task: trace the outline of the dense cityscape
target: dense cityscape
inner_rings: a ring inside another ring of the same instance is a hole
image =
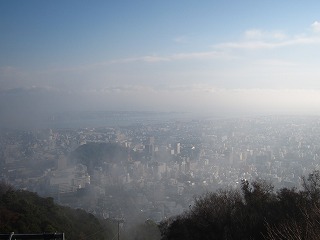
[[[288,117],[267,116],[261,117],[204,119],[200,120],[171,120],[144,123],[140,121],[133,124],[72,129],[68,128],[54,128],[31,130],[14,130],[2,129],[0,139],[1,179],[17,188],[36,192],[42,196],[52,196],[57,203],[75,208],[81,208],[103,218],[124,219],[128,222],[139,219],[143,221],[150,219],[156,222],[181,214],[192,206],[196,197],[209,191],[217,191],[218,189],[239,188],[241,181],[245,179],[250,181],[260,179],[269,181],[278,189],[284,187],[301,187],[301,177],[319,168],[320,152],[319,138],[320,134],[320,117]],[[82,164],[74,160],[74,153],[86,145],[88,149],[95,146],[106,147],[111,145],[122,147],[115,161],[109,161],[107,155],[98,166]]]

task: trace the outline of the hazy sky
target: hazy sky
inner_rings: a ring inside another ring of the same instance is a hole
[[[186,111],[228,113],[234,112],[289,113],[320,113],[320,1],[282,0],[254,0],[166,1],[120,1],[70,1],[34,1],[0,0],[0,111],[2,118],[11,119],[18,112],[35,115],[48,111],[79,110],[137,110]]]

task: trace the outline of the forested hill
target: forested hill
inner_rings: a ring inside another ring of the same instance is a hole
[[[113,231],[112,224],[107,222],[104,220],[100,220],[91,214],[79,209],[75,210],[68,207],[63,207],[54,203],[52,198],[41,198],[36,194],[28,191],[16,190],[1,182],[0,187],[0,233],[8,233],[12,232],[19,233],[24,233],[65,232],[65,239],[111,239],[115,234]]]
[[[315,171],[306,178],[302,176],[302,190],[282,188],[275,192],[271,183],[262,180],[251,182],[244,180],[242,182],[240,191],[227,189],[212,193],[208,193],[196,199],[195,204],[188,211],[181,215],[163,222],[159,225],[162,235],[162,240],[206,240],[216,239],[227,240],[254,239],[258,240],[262,239],[269,240],[287,240],[291,239],[318,240],[320,235],[320,171]]]

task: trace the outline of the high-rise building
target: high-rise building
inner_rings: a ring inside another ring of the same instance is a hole
[[[154,137],[149,137],[149,138],[146,143],[145,146],[145,153],[149,155],[153,160],[154,154],[154,143],[155,141]]]
[[[176,154],[180,154],[180,143],[176,143],[176,149],[175,150]]]

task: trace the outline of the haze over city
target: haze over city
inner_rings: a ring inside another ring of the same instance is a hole
[[[32,1],[1,1],[0,6],[0,101],[1,121],[3,125],[18,125],[25,121],[34,122],[38,118],[58,112],[90,110],[151,111],[178,111],[199,114],[227,115],[266,114],[319,114],[320,106],[319,58],[320,30],[319,1],[139,1]]]
[[[155,1],[103,0],[85,1],[1,0],[0,8],[0,238],[34,237],[77,239],[167,240],[172,239],[304,239],[313,240],[319,238],[320,204],[320,1],[213,0]]]

